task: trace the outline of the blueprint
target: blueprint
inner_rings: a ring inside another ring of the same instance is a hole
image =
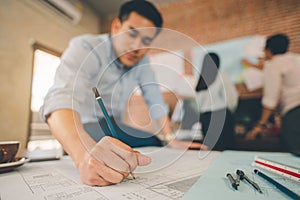
[[[149,166],[143,167],[138,167],[135,173],[135,181],[130,176],[121,183],[112,186],[100,187],[93,187],[82,184],[80,180],[79,173],[72,161],[68,156],[58,161],[50,161],[44,162],[28,163],[12,172],[8,173],[0,174],[0,189],[1,199],[12,199],[33,200],[37,199],[52,200],[109,200],[113,199],[124,200],[145,200],[149,199],[154,200],[180,199],[199,178],[208,167],[215,157],[219,156],[220,152],[210,152],[204,157],[199,158],[199,151],[183,151],[167,148],[156,148],[153,147],[149,148],[137,149],[152,158],[152,162]]]

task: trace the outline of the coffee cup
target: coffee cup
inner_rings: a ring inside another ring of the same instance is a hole
[[[0,164],[2,163],[6,163],[13,162],[18,151],[20,144],[20,142],[18,141],[0,141]]]

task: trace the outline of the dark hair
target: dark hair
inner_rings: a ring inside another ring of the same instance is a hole
[[[160,13],[157,9],[151,2],[144,0],[133,0],[125,3],[121,6],[118,17],[121,22],[127,20],[131,12],[135,12],[144,17],[152,21],[157,28],[156,35],[161,31],[161,29],[163,21],[162,17]]]
[[[283,54],[286,53],[289,45],[289,39],[287,35],[283,34],[274,34],[276,35],[269,36],[267,39],[265,47],[266,50],[270,50],[273,55],[279,54]]]
[[[202,90],[206,90],[215,80],[217,76],[220,63],[220,61],[219,56],[215,53],[209,53],[205,55],[204,58],[202,66],[201,74],[196,87],[195,90],[198,92]]]

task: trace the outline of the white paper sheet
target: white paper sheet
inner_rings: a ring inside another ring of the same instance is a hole
[[[79,173],[72,161],[68,156],[58,161],[53,161],[29,163],[12,172],[0,174],[0,191],[1,199],[12,199],[33,200],[37,199],[50,200],[112,200],[110,199],[126,200],[130,199],[132,200],[149,199],[153,200],[174,199],[180,199],[189,188],[196,182],[203,172],[207,169],[211,162],[220,152],[211,152],[203,159],[199,159],[199,151],[193,151],[183,152],[183,151],[166,148],[150,148],[137,149],[152,157],[152,163],[146,167],[139,167],[135,172],[136,180],[129,178],[116,185],[104,187],[93,187],[85,185],[81,183]]]

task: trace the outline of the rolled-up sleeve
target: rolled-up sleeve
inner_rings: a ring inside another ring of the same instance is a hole
[[[264,107],[271,109],[275,109],[278,104],[280,100],[281,86],[282,80],[281,73],[278,67],[279,66],[272,65],[272,62],[271,62],[266,65],[264,73],[264,79],[263,96],[262,103]]]
[[[97,57],[92,55],[92,47],[81,38],[74,38],[70,43],[68,48],[65,51],[61,58],[61,63],[57,69],[53,86],[49,90],[44,100],[44,103],[40,110],[40,114],[41,118],[45,121],[47,115],[56,110],[63,109],[71,109],[80,113],[82,111],[81,102],[82,102],[90,95],[90,91],[87,91],[86,89],[90,83],[89,81],[97,69],[98,62]],[[88,55],[90,59],[86,59]]]

